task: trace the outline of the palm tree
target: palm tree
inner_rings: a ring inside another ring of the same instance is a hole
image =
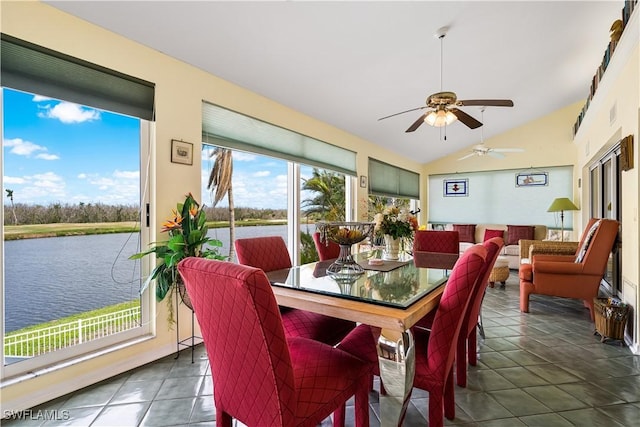
[[[14,218],[14,225],[18,225],[18,221],[15,210],[13,194],[14,191],[9,189],[5,189],[7,193],[7,197],[10,198],[13,216]]]
[[[233,165],[232,150],[219,147],[215,147],[210,156],[215,158],[214,164],[209,177],[207,189],[211,191],[214,196],[213,206],[215,207],[226,195],[228,199],[229,219],[229,240],[230,244],[229,251],[229,260],[235,260],[235,254],[234,244],[235,240],[235,218],[233,197],[232,184]]]
[[[311,216],[328,221],[345,221],[345,179],[342,175],[324,170],[321,171],[315,168],[312,170],[312,177],[304,181],[303,185],[303,189],[314,193],[313,197],[302,202],[302,207],[305,208],[304,212],[307,217]]]

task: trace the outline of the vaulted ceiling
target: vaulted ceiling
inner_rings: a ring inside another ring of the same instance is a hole
[[[480,142],[481,128],[485,140],[586,98],[593,74],[600,63],[609,38],[609,27],[620,16],[624,1],[470,1],[352,2],[260,1],[256,2],[194,1],[46,1],[55,7],[197,67],[358,136],[421,162],[428,162]],[[443,129],[423,125],[413,133],[404,132],[424,111],[415,111],[379,121],[381,117],[412,108],[424,106],[427,96],[442,89],[455,92],[460,99],[512,99],[515,107],[488,107],[482,114],[479,106],[460,108],[485,123],[473,131],[458,121]],[[442,42],[434,35],[439,28],[450,27]]]

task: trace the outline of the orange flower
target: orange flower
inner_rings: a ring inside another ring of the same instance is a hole
[[[163,232],[170,231],[176,229],[181,228],[181,224],[183,220],[182,216],[175,210],[173,210],[173,218],[166,221],[162,224],[163,227],[161,231]]]
[[[189,211],[192,218],[195,218],[197,216],[198,212],[198,207],[196,206],[191,206],[190,211]]]

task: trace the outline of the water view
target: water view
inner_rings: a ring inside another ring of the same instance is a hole
[[[4,242],[5,248],[5,333],[63,317],[119,303],[137,299],[139,295],[139,263],[128,259],[130,255],[139,251],[139,233],[110,234],[29,239]],[[236,227],[236,238],[256,236],[279,235],[286,239],[287,225]],[[229,246],[229,228],[210,229],[209,235],[223,242],[222,254],[227,254]],[[306,231],[308,226],[303,226],[301,230]]]

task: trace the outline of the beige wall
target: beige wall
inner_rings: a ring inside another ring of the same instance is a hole
[[[152,225],[157,235],[151,237],[154,241],[163,238],[159,233],[159,225],[186,193],[200,194],[200,177],[201,101],[205,100],[357,152],[358,175],[367,175],[368,155],[419,173],[421,165],[319,121],[299,113],[197,69],[38,2],[2,2],[1,29],[3,33],[101,65],[152,82],[156,83],[156,109],[155,138],[152,145],[153,150],[151,183],[152,217],[159,219]],[[133,345],[49,372],[42,372],[36,377],[22,381],[4,382],[1,392],[3,409],[12,410],[24,409],[169,354],[176,350],[176,332],[168,329],[166,306],[164,302],[157,305],[157,313],[152,313],[152,320],[157,323],[154,336]],[[192,167],[169,163],[170,139],[180,139],[194,143],[194,163]],[[366,190],[357,186],[359,207],[366,207]],[[190,336],[190,322],[181,322],[181,337]],[[181,315],[186,319],[190,312],[182,311]],[[367,214],[361,210],[359,217]]]
[[[640,294],[638,288],[640,281],[640,233],[638,225],[639,195],[640,177],[638,171],[640,167],[638,143],[640,132],[640,59],[638,14],[636,13],[625,30],[614,56],[589,107],[588,111],[575,138],[578,154],[577,166],[575,172],[586,185],[582,186],[580,195],[583,200],[589,200],[589,166],[618,143],[620,139],[629,135],[634,136],[634,168],[621,174],[622,270],[623,299],[634,307],[633,319],[634,343],[634,351],[639,354],[638,341]],[[583,209],[582,216],[584,222],[587,218],[587,211]]]
[[[524,125],[484,141],[485,146],[493,148],[521,148],[526,151],[519,153],[506,153],[504,158],[496,158],[488,156],[476,156],[460,161],[456,160],[470,152],[475,143],[460,151],[425,165],[422,171],[424,176],[454,172],[469,172],[514,169],[540,168],[558,166],[572,165],[576,163],[577,154],[572,135],[571,126],[583,103],[575,103]],[[424,202],[424,223],[428,222],[428,186],[422,186],[421,198]],[[574,201],[580,207],[577,197],[578,185],[574,183]],[[576,215],[574,219],[574,229],[582,229]],[[540,209],[547,209],[546,205]]]
[[[2,2],[1,32],[156,83],[156,99],[157,117],[152,161],[151,198],[156,201],[154,211],[161,221],[187,191],[197,195],[200,191],[200,173],[201,101],[205,100],[358,152],[357,163],[358,175],[367,175],[367,157],[371,156],[413,171],[421,172],[423,183],[428,174],[448,172],[576,164],[576,146],[571,143],[571,128],[579,107],[574,105],[517,129],[486,141],[487,145],[497,147],[525,147],[526,155],[515,154],[502,161],[489,158],[472,159],[464,163],[453,160],[463,153],[423,166],[347,133],[240,88],[199,70],[37,2]],[[1,391],[3,410],[17,410],[27,408],[166,355],[175,351],[175,331],[167,329],[165,303],[157,306],[155,336],[137,343],[20,381],[5,382]],[[636,148],[636,168],[624,177],[625,196],[636,201],[623,204],[623,218],[632,217],[623,232],[625,250],[623,257],[625,279],[638,286],[638,229],[637,225],[638,193],[638,157]],[[180,139],[195,143],[194,163],[192,167],[169,163],[170,139]],[[625,114],[624,134],[635,133],[637,149],[638,124],[637,67],[635,71],[636,84],[633,114]],[[607,142],[612,132],[598,131],[590,137],[593,151],[598,149],[593,145]],[[367,191],[357,186],[360,215]],[[189,322],[182,322],[181,336],[189,336]],[[553,146],[554,156],[548,156],[544,149]],[[587,159],[579,158],[579,170],[587,163]],[[578,142],[578,151],[583,151],[583,142]],[[420,199],[428,200],[425,189]],[[583,185],[582,199],[587,196]],[[427,211],[423,201],[422,211]]]

